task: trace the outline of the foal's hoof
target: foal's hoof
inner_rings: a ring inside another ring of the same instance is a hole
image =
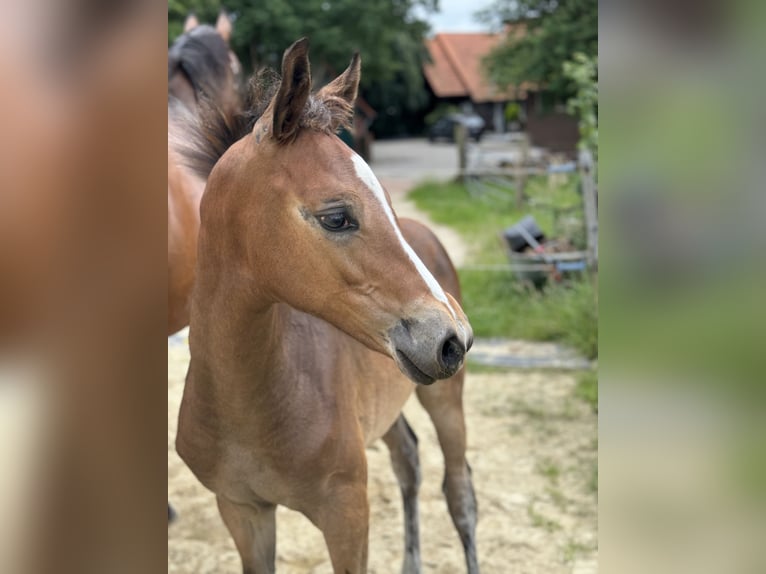
[[[167,505],[168,515],[168,525],[169,525],[176,520],[177,516],[176,512],[173,509],[170,504]]]

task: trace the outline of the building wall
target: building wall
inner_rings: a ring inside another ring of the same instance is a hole
[[[525,119],[525,130],[530,140],[532,145],[545,148],[554,153],[564,153],[575,158],[579,137],[579,131],[576,118],[566,113],[563,104],[556,103],[544,94],[537,92],[531,92],[524,103]]]
[[[565,153],[570,156],[575,156],[579,137],[579,133],[576,119],[568,114],[560,112],[552,112],[541,114],[537,114],[533,112],[527,116],[526,131],[533,146],[545,148],[555,153]]]

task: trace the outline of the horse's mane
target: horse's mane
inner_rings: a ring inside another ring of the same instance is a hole
[[[220,87],[226,84],[230,68],[229,48],[226,42],[216,29],[208,25],[200,25],[178,37],[169,49],[168,54],[168,80],[178,71],[183,72],[192,84],[196,94],[205,94],[210,97],[216,97]]]
[[[250,78],[245,99],[239,107],[222,106],[211,98],[205,97],[200,100],[197,114],[190,114],[181,103],[172,101],[169,110],[172,125],[175,129],[171,129],[171,142],[174,148],[180,155],[185,165],[202,178],[206,179],[221,156],[236,142],[252,130],[254,125],[264,112],[279,86],[279,76],[271,70],[266,69]]]
[[[217,106],[211,98],[204,98],[200,103],[200,108],[195,117],[185,113],[182,105],[170,105],[171,123],[176,125],[172,139],[174,149],[180,154],[184,164],[203,179],[207,178],[217,162],[232,145],[250,133],[267,108],[279,88],[281,77],[272,69],[264,69],[250,78],[243,105],[239,109]],[[300,127],[330,134],[335,132],[339,127],[350,127],[354,106],[339,97],[316,93],[309,96],[300,119]]]

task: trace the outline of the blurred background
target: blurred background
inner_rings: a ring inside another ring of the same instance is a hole
[[[166,17],[164,7],[153,2],[3,0],[0,28],[0,242],[0,524],[0,572],[150,572],[164,568],[166,547],[162,537],[166,512],[166,458],[158,438],[166,426],[166,349],[163,334],[166,321],[166,222],[167,134]]]
[[[607,190],[600,205],[601,238],[600,319],[600,563],[609,572],[757,572],[766,566],[762,544],[764,529],[764,418],[762,358],[764,272],[760,254],[764,245],[763,106],[756,94],[762,93],[765,80],[758,63],[764,53],[764,3],[747,1],[727,2],[603,2],[599,13],[600,147],[599,183]]]

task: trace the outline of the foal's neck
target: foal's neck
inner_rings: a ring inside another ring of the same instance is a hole
[[[228,295],[212,300],[203,314],[197,314],[190,330],[190,342],[193,360],[198,361],[205,371],[212,368],[209,384],[225,386],[227,394],[236,388],[240,381],[245,387],[243,391],[252,390],[262,394],[261,386],[273,378],[272,374],[283,366],[283,357],[281,341],[285,334],[287,309],[282,305],[276,304],[261,306],[255,308],[237,301],[236,297]]]

